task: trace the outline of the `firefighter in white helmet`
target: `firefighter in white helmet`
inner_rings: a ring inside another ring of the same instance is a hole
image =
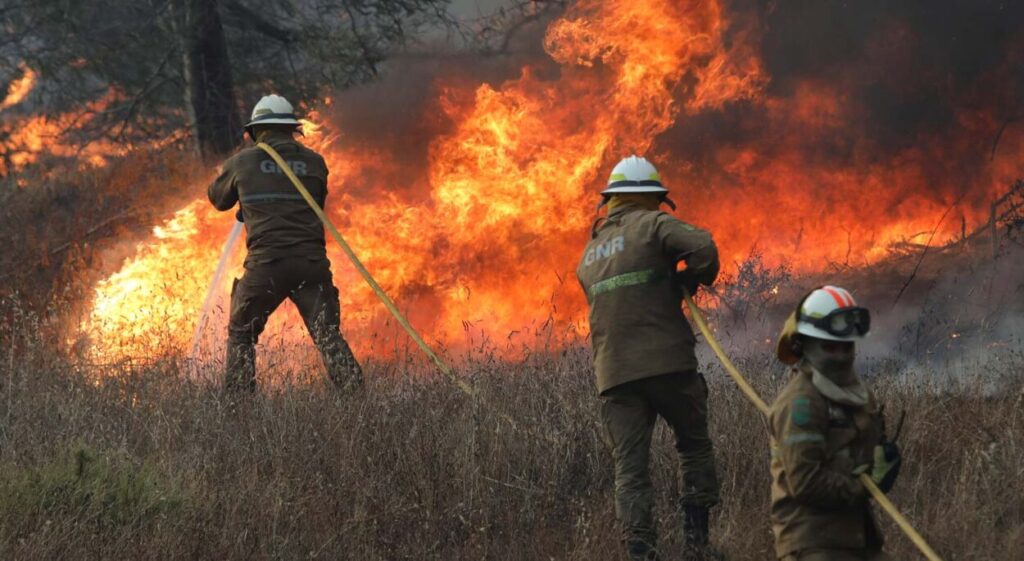
[[[338,291],[334,286],[325,248],[324,229],[319,219],[271,157],[258,147],[252,146],[240,151],[224,163],[220,174],[208,190],[209,199],[218,210],[227,211],[239,204],[238,217],[246,223],[247,253],[243,277],[235,281],[231,296],[226,365],[226,387],[235,390],[255,390],[255,345],[271,313],[287,298],[295,304],[324,360],[330,379],[340,387],[354,387],[362,384],[362,371],[340,331],[340,311]],[[326,200],[328,170],[323,158],[294,139],[300,123],[291,104],[281,95],[268,95],[258,101],[244,130],[253,141],[267,143],[279,153],[323,209]]]
[[[692,293],[699,284],[711,285],[719,269],[718,252],[710,234],[659,210],[663,203],[674,207],[655,167],[644,158],[631,155],[613,168],[599,206],[608,206],[607,218],[596,221],[576,273],[590,305],[590,328],[598,390],[602,398],[601,420],[615,463],[615,506],[627,552],[632,560],[655,560],[657,535],[653,515],[654,495],[648,467],[652,435],[657,417],[662,417],[674,431],[676,447],[682,462],[682,495],[680,499],[687,559],[702,560],[720,556],[708,545],[709,509],[719,501],[719,488],[707,422],[707,385],[697,369],[694,334],[681,309],[683,285]],[[678,264],[685,263],[685,272],[677,273]]]
[[[770,414],[772,457],[771,517],[777,558],[787,561],[880,561],[888,558],[882,552],[882,538],[871,511],[868,493],[857,477],[866,471],[884,492],[890,490],[902,464],[897,445],[886,440],[882,411],[854,367],[855,346],[870,330],[869,310],[859,306],[847,289],[824,285],[805,296],[786,322],[777,345],[777,356],[782,362],[793,365],[791,379],[774,402]]]

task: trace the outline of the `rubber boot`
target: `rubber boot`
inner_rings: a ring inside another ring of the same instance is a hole
[[[364,385],[364,378],[361,366],[355,357],[345,339],[339,335],[333,337],[330,345],[326,346],[327,351],[324,355],[328,376],[334,384],[336,388],[345,393],[361,390]]]
[[[660,561],[656,549],[653,545],[642,539],[636,538],[630,538],[625,541],[626,548],[630,561]]]
[[[225,387],[229,392],[238,393],[255,393],[257,389],[255,373],[255,347],[253,343],[233,341],[229,339],[227,346],[225,381]]]
[[[724,561],[724,555],[710,546],[709,541],[709,507],[686,505],[683,509],[683,525],[685,552],[684,557],[685,561]]]

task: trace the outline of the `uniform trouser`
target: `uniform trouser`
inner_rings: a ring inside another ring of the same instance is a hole
[[[340,332],[340,308],[338,291],[333,285],[329,262],[324,258],[312,258],[299,256],[278,259],[260,263],[246,263],[243,277],[235,281],[231,297],[225,385],[228,389],[255,390],[255,346],[271,313],[288,297],[295,305],[324,361],[329,378],[340,388],[362,384],[361,368]]]
[[[681,506],[713,506],[719,501],[719,487],[707,422],[707,385],[699,373],[693,371],[667,374],[634,381],[614,387],[604,393],[601,413],[606,440],[612,451],[615,464],[615,500],[616,512],[625,540],[643,540],[652,545],[656,544],[656,531],[653,519],[654,492],[649,473],[650,450],[653,431],[657,417],[664,418],[673,431],[682,466],[682,487]]]
[[[890,557],[878,550],[822,549],[809,549],[782,557],[780,561],[891,561]]]

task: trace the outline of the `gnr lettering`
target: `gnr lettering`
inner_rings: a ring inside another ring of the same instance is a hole
[[[261,161],[260,166],[261,172],[269,174],[279,174],[283,173],[274,161],[269,159]],[[296,175],[302,176],[307,174],[307,163],[300,161],[287,161],[287,164]]]
[[[584,265],[588,266],[598,260],[605,259],[619,252],[624,250],[624,236],[620,235],[615,237],[608,241],[597,245],[586,252],[584,259]]]

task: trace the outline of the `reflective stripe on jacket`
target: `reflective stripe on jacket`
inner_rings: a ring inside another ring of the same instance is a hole
[[[872,394],[864,407],[842,405],[827,399],[813,385],[811,368],[803,365],[793,369],[792,378],[772,405],[770,414],[772,457],[771,522],[776,541],[776,554],[780,558],[797,551],[809,549],[876,549],[882,541],[871,511],[868,493],[853,473],[856,467],[871,463],[873,447],[883,438],[882,418]]]
[[[247,233],[247,261],[266,261],[291,256],[326,257],[324,230],[321,222],[290,181],[268,154],[256,147],[250,147],[239,152],[224,163],[220,174],[208,189],[209,200],[219,210],[225,211],[240,203]],[[266,142],[279,152],[322,208],[326,200],[328,171],[322,156],[301,145],[290,136],[270,136]]]
[[[602,393],[613,387],[635,380],[673,372],[695,370],[697,366],[694,350],[695,340],[692,330],[681,309],[682,293],[673,281],[677,263],[683,261],[694,278],[706,285],[714,281],[719,269],[717,250],[709,233],[685,223],[664,212],[647,210],[634,206],[624,206],[613,209],[587,245],[576,273],[590,304],[590,328],[598,390]]]

